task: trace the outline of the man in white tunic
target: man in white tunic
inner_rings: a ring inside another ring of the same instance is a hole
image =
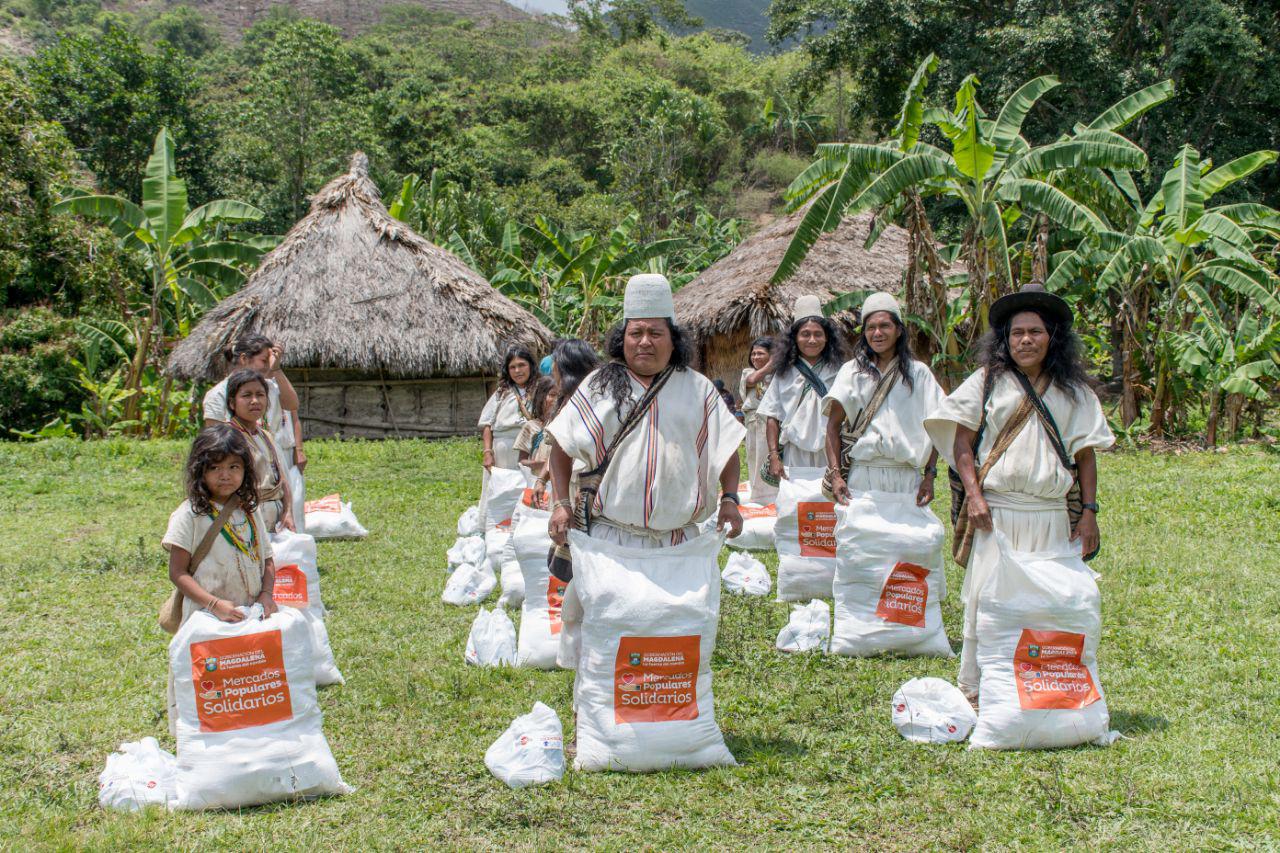
[[[1095,450],[1110,447],[1115,441],[1083,366],[1080,342],[1071,327],[1074,318],[1066,302],[1033,283],[993,304],[989,312],[991,329],[983,343],[982,368],[966,379],[924,422],[937,449],[961,477],[966,492],[962,511],[975,531],[963,586],[965,617],[959,686],[972,700],[978,693],[976,610],[979,592],[999,558],[993,530],[1002,531],[1016,550],[1030,552],[1062,548],[1068,540],[1081,542],[1083,553],[1090,556],[1099,546],[1096,497],[1097,475]],[[989,458],[1000,436],[1028,395],[1019,374],[1035,389],[1061,436],[1062,444],[1077,471],[1067,470],[1055,449],[1045,419],[1032,410],[1007,448],[992,465]],[[1076,530],[1071,531],[1065,499],[1078,475],[1084,510]]]
[[[724,404],[710,380],[690,368],[690,347],[676,324],[670,285],[662,275],[637,275],[628,282],[624,298],[624,321],[610,333],[605,351],[613,361],[589,374],[546,429],[553,442],[549,466],[555,504],[548,529],[555,543],[563,545],[573,516],[569,482],[575,463],[586,473],[598,468],[623,424],[655,381],[664,383],[610,457],[592,505],[589,535],[626,546],[654,548],[678,544],[697,535],[697,525],[716,514],[719,530],[727,526],[734,537],[741,531],[742,521],[738,508],[739,461],[737,452],[746,431]]]
[[[770,479],[776,480],[787,476],[785,468],[825,468],[825,422],[821,402],[844,360],[844,348],[834,324],[822,314],[819,297],[807,295],[796,299],[792,327],[778,340],[774,355],[774,377],[758,407],[758,415],[766,419],[766,435]]]

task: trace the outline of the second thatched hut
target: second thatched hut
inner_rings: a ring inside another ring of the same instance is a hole
[[[432,437],[472,432],[508,346],[518,343],[537,353],[546,352],[552,336],[537,318],[508,299],[454,255],[436,246],[388,214],[368,173],[368,158],[357,152],[348,173],[330,182],[313,198],[309,212],[265,258],[240,291],[219,303],[174,351],[167,368],[176,378],[214,382],[226,369],[220,354],[232,340],[248,332],[261,332],[285,348],[284,366],[300,396],[300,414],[307,437],[335,435],[347,437]]]
[[[870,214],[845,219],[835,231],[821,236],[793,276],[777,286],[770,282],[805,212],[801,211],[777,219],[742,242],[734,251],[714,264],[675,294],[677,322],[692,335],[697,368],[711,379],[720,378],[735,392],[754,337],[777,334],[789,327],[794,300],[802,294],[815,294],[824,302],[852,290],[898,292],[908,260],[908,235],[896,226],[887,227],[871,249],[863,248],[871,222]],[[854,312],[839,312],[832,317],[843,331],[851,335],[858,318]]]

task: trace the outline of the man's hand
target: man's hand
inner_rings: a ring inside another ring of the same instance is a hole
[[[850,498],[850,493],[845,479],[838,474],[833,474],[832,479],[832,493],[836,502],[842,505],[848,505]]]
[[[780,480],[787,479],[786,473],[780,455],[776,453],[771,453],[769,457],[769,468],[770,474]]]
[[[741,533],[743,526],[743,520],[737,503],[732,500],[722,500],[720,504],[716,527],[717,531],[729,530],[728,537],[735,538]]]
[[[495,464],[495,458],[494,451],[490,449],[486,449],[483,453],[482,460],[482,464],[486,471],[491,471]]]
[[[971,524],[978,530],[989,531],[993,530],[993,524],[989,507],[984,497],[980,494],[967,496],[966,503],[968,517]]]
[[[916,502],[918,506],[924,507],[930,504],[933,500],[935,496],[934,485],[934,477],[928,474],[925,474],[917,491]]]
[[[563,505],[557,505],[553,511],[550,518],[548,528],[549,536],[556,545],[564,546],[567,541],[567,532],[573,525],[572,513],[569,508]]]
[[[1071,537],[1071,541],[1082,541],[1082,554],[1087,555],[1097,550],[1100,542],[1100,532],[1095,512],[1087,508],[1082,514],[1075,532]]]

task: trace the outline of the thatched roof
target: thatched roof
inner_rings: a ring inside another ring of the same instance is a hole
[[[730,333],[747,323],[752,335],[772,334],[790,324],[794,299],[803,294],[815,294],[824,302],[850,290],[899,291],[908,256],[907,233],[894,225],[886,228],[870,251],[863,247],[871,222],[870,213],[845,219],[836,231],[821,236],[797,271],[783,283],[774,286],[770,282],[804,214],[803,210],[778,219],[745,240],[732,252],[675,293],[675,304],[678,322],[699,337]],[[857,319],[852,313],[844,312],[835,316],[849,326]]]
[[[222,374],[223,364],[219,354],[234,338],[251,331],[263,333],[285,348],[284,366],[380,371],[389,376],[468,376],[497,373],[505,348],[517,342],[537,352],[547,350],[552,336],[537,318],[495,290],[484,278],[451,253],[433,244],[388,214],[368,173],[368,160],[362,152],[353,155],[350,172],[333,180],[313,197],[309,213],[293,226],[281,244],[267,255],[239,292],[221,301],[173,351],[167,370],[178,378],[214,380]]]

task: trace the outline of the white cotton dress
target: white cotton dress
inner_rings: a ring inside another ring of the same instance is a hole
[[[785,467],[826,468],[825,443],[826,421],[822,412],[822,398],[793,366],[774,376],[758,407],[757,414],[764,419],[772,418],[780,422],[779,445]],[[820,362],[811,368],[830,390],[839,370],[838,365]]]

